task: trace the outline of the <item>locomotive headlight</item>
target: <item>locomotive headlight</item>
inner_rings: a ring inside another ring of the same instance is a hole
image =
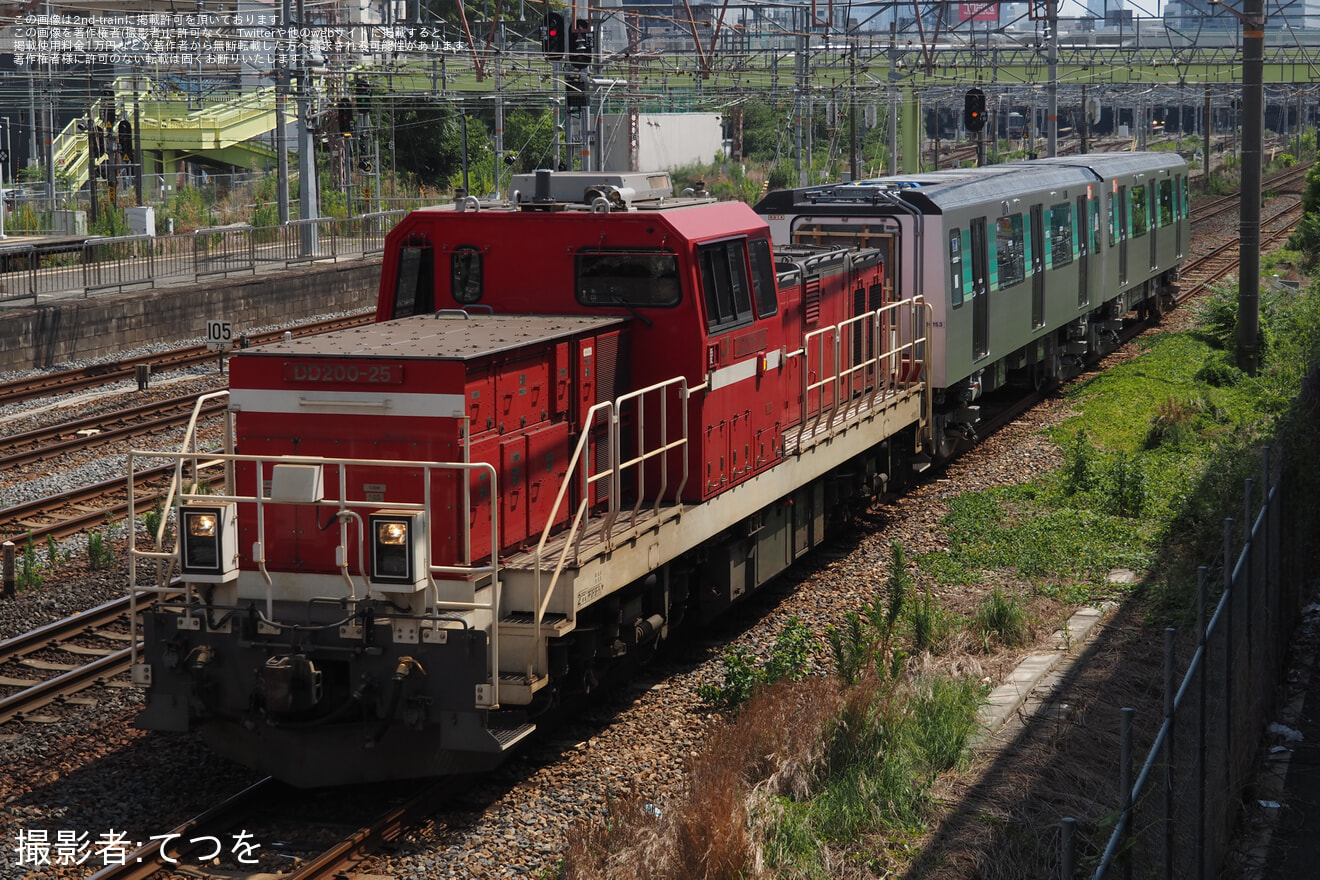
[[[371,565],[370,579],[373,583],[404,586],[414,588],[425,582],[424,551],[424,530],[421,515],[416,513],[378,513],[370,515]]]
[[[236,531],[236,510],[233,504],[201,506],[186,504],[179,510],[182,522],[181,570],[189,580],[215,583],[228,581],[237,576]]]
[[[197,511],[186,514],[186,519],[188,523],[188,532],[191,537],[200,538],[214,538],[217,533],[218,519],[214,513]]]

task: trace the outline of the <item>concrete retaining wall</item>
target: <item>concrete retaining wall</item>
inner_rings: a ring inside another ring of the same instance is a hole
[[[0,372],[60,366],[73,360],[110,355],[149,343],[191,340],[205,336],[207,320],[230,320],[236,335],[248,330],[333,312],[361,310],[375,306],[381,263],[377,259],[329,266],[314,266],[271,274],[215,279],[199,285],[174,286],[115,293],[99,292],[85,298],[62,299],[36,306],[0,309]]]

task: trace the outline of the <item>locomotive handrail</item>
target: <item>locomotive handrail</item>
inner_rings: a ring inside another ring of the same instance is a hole
[[[161,503],[163,512],[154,535],[155,551],[138,551],[130,533],[130,633],[133,649],[130,653],[131,665],[137,665],[136,563],[138,558],[156,559],[158,564],[155,587],[159,588],[170,581],[179,558],[181,534],[176,528],[174,550],[163,551],[164,538],[175,497],[182,494],[183,476],[183,463],[188,458],[195,458],[199,452],[196,448],[198,433],[197,428],[207,403],[212,400],[228,396],[230,392],[226,389],[201,395],[195,402],[192,414],[185,428],[180,453],[174,464],[174,473]],[[136,523],[135,503],[134,457],[136,453],[131,449],[128,458],[127,481],[127,522]],[[232,422],[226,417],[223,430],[225,451],[232,449]],[[193,470],[195,476],[204,468],[215,466],[216,461],[204,462],[194,461]],[[191,617],[192,587],[190,583],[186,587],[186,603]],[[232,485],[232,467],[226,464],[225,477],[227,487]],[[159,567],[161,561],[169,562],[162,576]]]
[[[802,373],[803,421],[798,430],[799,441],[814,436],[823,423],[827,430],[832,428],[858,392],[850,378],[874,370],[874,379],[863,405],[869,409],[880,399],[900,389],[909,387],[925,372],[924,347],[928,339],[930,306],[920,296],[883,305],[877,309],[805,334],[802,348],[786,353],[785,358],[801,357],[804,363]],[[913,377],[902,376],[900,372],[905,355],[921,366]],[[844,346],[845,337],[852,342],[859,330],[847,331],[853,326],[869,329],[869,340],[865,333],[851,346]],[[865,350],[869,341],[871,355],[854,360],[851,351],[860,346]],[[812,411],[811,398],[812,392],[818,392],[817,409]],[[924,310],[928,321],[919,322],[917,312]],[[832,361],[826,361],[826,354],[832,355]],[[930,383],[925,383],[928,397]]]
[[[645,496],[645,470],[639,466],[652,458],[664,455],[677,448],[687,446],[689,438],[689,412],[686,404],[681,409],[681,438],[672,441],[668,440],[669,422],[669,398],[665,391],[672,387],[677,388],[679,399],[685,404],[689,398],[686,376],[678,376],[620,396],[615,402],[612,418],[614,433],[613,441],[616,451],[623,448],[620,414],[624,406],[633,400],[637,400],[637,419],[636,434],[639,439],[639,453],[629,460],[616,462],[614,470],[614,485],[609,512],[602,526],[607,536],[621,510],[617,498],[621,485],[621,476],[626,469],[637,466],[637,499],[633,507],[632,518],[634,524]],[[642,450],[646,424],[645,396],[659,391],[660,403],[660,444],[656,449]],[[661,467],[661,484],[656,492],[652,511],[658,514],[668,483],[668,469]],[[689,476],[688,459],[685,454],[682,459],[682,478],[675,492],[675,497],[680,497]]]
[[[574,546],[579,524],[589,503],[590,495],[585,491],[571,525],[566,533],[564,546],[543,597],[541,587],[541,562],[546,544],[549,539],[559,510],[563,504],[571,479],[562,480],[559,490],[547,516],[547,521],[534,553],[534,563],[537,609],[534,621],[535,637],[539,644],[541,623],[568,555],[569,549]],[[590,440],[590,426],[599,412],[612,409],[614,402],[607,401],[591,406],[584,419],[584,428],[567,465],[566,474],[571,475],[576,469]]]
[[[610,479],[610,490],[606,509],[601,518],[601,540],[611,545],[611,533],[621,510],[622,475],[628,468],[637,468],[637,498],[631,511],[634,528],[645,497],[645,463],[687,446],[689,442],[689,401],[694,390],[689,388],[686,376],[677,376],[619,396],[616,400],[599,403],[590,408],[584,418],[584,427],[567,466],[567,474],[573,474],[581,465],[583,469],[582,498],[564,535],[564,545],[555,563],[548,585],[542,588],[542,562],[545,550],[572,479],[562,481],[533,556],[536,590],[535,637],[539,642],[541,625],[571,551],[574,557],[579,553],[584,521],[589,518],[591,487],[601,480]],[[592,440],[590,426],[604,413],[609,413],[609,467],[595,474],[590,473],[591,456],[586,454]],[[637,416],[634,432],[639,439],[637,455],[625,460],[619,459],[619,450],[623,448],[621,411],[635,401]],[[645,401],[659,393],[659,444],[648,449],[644,443],[647,424]],[[670,440],[669,389],[674,390],[681,405],[681,437]],[[651,510],[658,516],[668,489],[669,469],[661,466],[660,484]],[[680,498],[689,476],[688,456],[682,455],[682,478],[674,492],[674,498]]]

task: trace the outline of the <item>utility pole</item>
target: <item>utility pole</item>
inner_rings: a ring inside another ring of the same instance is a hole
[[[889,134],[890,150],[888,174],[898,174],[898,121],[897,98],[894,85],[899,76],[896,69],[897,48],[896,43],[896,21],[890,23],[888,90],[889,106]]]
[[[806,186],[808,171],[804,171],[802,158],[803,152],[803,129],[804,93],[806,86],[806,71],[805,32],[800,20],[803,7],[793,7],[795,42],[795,129],[794,133],[795,147],[795,169],[799,186]],[[807,169],[811,166],[808,160]]]
[[[288,67],[288,45],[284,51],[279,53],[280,62],[275,72],[276,114],[277,190],[276,194],[279,224],[283,225],[289,221],[289,177],[287,131]],[[280,26],[287,30],[290,25],[290,0],[282,0]]]
[[[856,54],[855,35],[849,46],[850,75],[849,88],[849,119],[850,161],[850,176],[853,181],[858,180],[858,151],[856,121]]]
[[[1243,101],[1240,230],[1240,263],[1237,334],[1238,366],[1249,375],[1256,375],[1258,364],[1260,260],[1260,239],[1263,138],[1263,69],[1265,12],[1264,0],[1245,0],[1242,16],[1243,34]]]
[[[299,155],[300,175],[299,202],[301,219],[305,221],[315,219],[319,216],[318,205],[318,183],[314,151],[314,133],[312,127],[313,106],[310,85],[310,72],[304,43],[300,36],[298,47],[298,79]],[[318,252],[318,231],[315,223],[304,223],[301,228],[301,256],[312,256]],[[298,27],[302,30],[306,25],[304,0],[297,0]]]
[[[1048,29],[1047,46],[1047,63],[1048,67],[1047,86],[1047,157],[1057,157],[1058,107],[1057,56],[1057,30],[1058,26],[1057,7],[1057,0],[1047,0],[1047,25]]]

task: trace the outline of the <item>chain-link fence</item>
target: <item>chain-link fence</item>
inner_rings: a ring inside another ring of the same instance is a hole
[[[1180,680],[1177,631],[1166,629],[1162,718],[1140,720],[1133,709],[1121,709],[1118,802],[1114,805],[1112,830],[1093,877],[1209,878],[1217,875],[1231,841],[1243,790],[1254,761],[1270,699],[1280,680],[1290,635],[1300,607],[1300,576],[1290,563],[1298,524],[1284,514],[1287,493],[1282,456],[1266,446],[1259,477],[1245,480],[1242,517],[1225,519],[1222,552],[1212,564],[1200,567],[1193,653]],[[1060,833],[1062,877],[1077,877],[1079,839],[1075,820],[1064,818]],[[1134,728],[1144,721],[1147,726],[1160,725],[1143,763],[1133,752]]]

